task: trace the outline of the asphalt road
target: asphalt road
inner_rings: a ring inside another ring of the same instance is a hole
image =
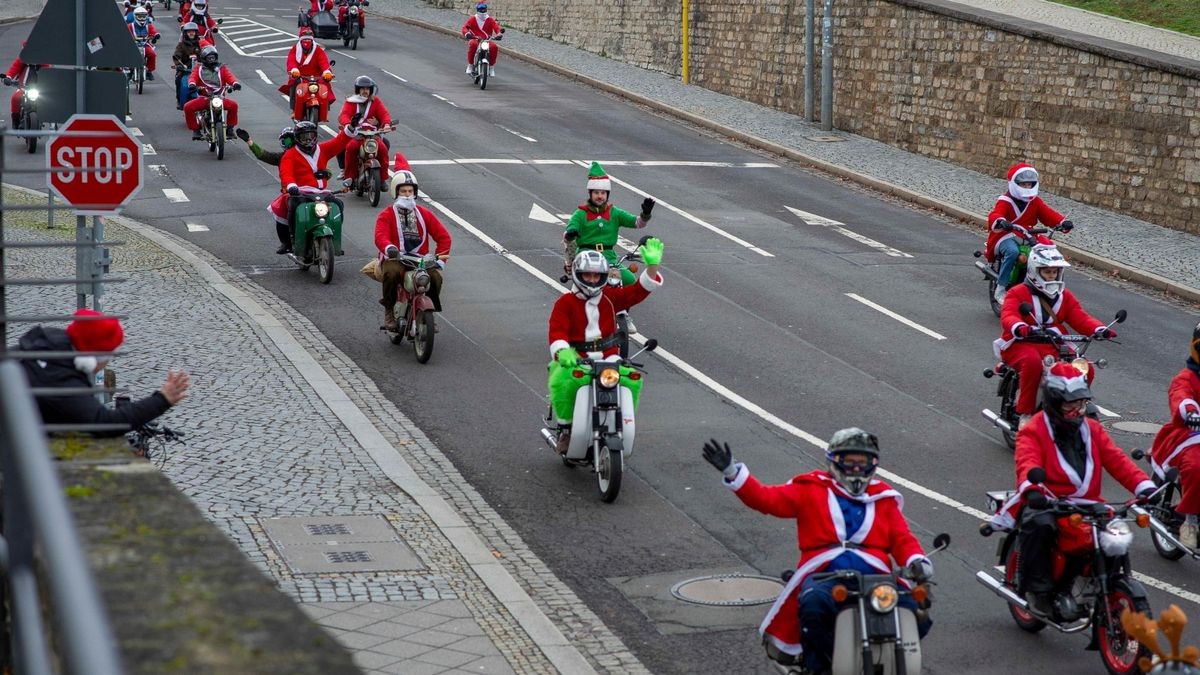
[[[400,125],[391,146],[405,152],[454,239],[434,359],[424,367],[379,332],[378,285],[356,272],[373,254],[374,208],[351,196],[335,282],[325,287],[275,254],[274,228],[264,209],[279,187],[274,168],[257,162],[239,142],[221,162],[192,140],[175,108],[169,70],[132,101],[133,122],[153,149],[146,186],[125,214],[198,243],[289,302],[371,375],[382,390],[418,423],[530,546],[656,673],[770,673],[752,622],[735,630],[665,634],[608,579],[704,568],[752,568],[774,575],[796,562],[795,525],[743,508],[700,457],[700,447],[710,436],[726,440],[761,480],[779,482],[822,465],[820,450],[805,438],[827,438],[835,429],[857,424],[881,436],[884,467],[924,489],[899,484],[912,525],[927,545],[938,531],[953,535],[952,550],[936,560],[938,587],[934,630],[924,644],[927,673],[1095,673],[1102,667],[1081,636],[1023,634],[1012,624],[1002,602],[976,583],[973,572],[993,565],[995,540],[980,539],[970,507],[984,508],[983,491],[1013,485],[1012,456],[978,411],[996,405],[993,381],[982,378],[998,328],[970,254],[983,237],[896,202],[741,147],[501,55],[498,77],[482,92],[464,74],[464,43],[437,34],[375,19],[357,52],[335,53],[338,93],[345,97],[356,74],[371,74]],[[635,311],[638,327],[670,354],[647,358],[650,373],[639,413],[637,447],[618,503],[602,505],[587,471],[564,469],[537,434],[545,408],[546,320],[557,291],[480,240],[479,231],[550,279],[560,274],[559,226],[527,217],[535,204],[552,214],[570,213],[585,197],[585,166],[534,160],[601,160],[615,179],[612,202],[635,212],[644,192],[660,199],[648,231],[666,241],[665,286]],[[1123,419],[1164,420],[1166,384],[1183,362],[1194,312],[1073,269],[1067,282],[1097,317],[1128,309],[1119,345],[1098,345],[1091,354],[1112,361],[1095,383],[1099,403]],[[269,148],[289,116],[275,88],[283,76],[282,52],[243,57],[222,40],[222,56],[247,87],[238,94],[242,126]],[[1134,568],[1172,590],[1150,589],[1155,608],[1175,602],[1197,616],[1193,564],[1160,560],[1143,532],[1135,543]],[[257,0],[271,9],[226,13],[294,33],[294,2]],[[897,256],[791,213],[789,206],[826,219],[911,257]],[[225,27],[246,54],[287,44],[248,45],[282,36]],[[0,59],[12,59],[30,23],[0,27]],[[9,142],[9,166],[40,165]],[[1147,447],[1151,438],[1116,432],[1122,447]],[[728,163],[732,166],[633,165],[638,161]],[[851,293],[939,335],[941,340],[856,299]],[[174,27],[167,27],[159,64],[168,64]],[[183,189],[189,202],[166,200],[162,189]],[[40,188],[37,177],[4,178]],[[1110,484],[1109,498],[1125,495]]]

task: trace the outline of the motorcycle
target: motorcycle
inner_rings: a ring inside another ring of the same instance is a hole
[[[573,421],[568,452],[561,458],[565,466],[572,467],[582,465],[590,466],[596,475],[601,500],[610,504],[617,499],[621,486],[624,464],[633,452],[635,437],[635,412],[630,384],[643,378],[645,366],[631,361],[644,352],[656,350],[657,340],[649,339],[643,348],[628,358],[616,361],[581,359],[571,374],[585,384],[577,390],[573,411]],[[559,431],[554,421],[553,407],[548,407],[541,436],[551,448],[556,448]]]
[[[1015,408],[1020,389],[1018,371],[1001,361],[995,367],[983,370],[983,376],[990,379],[998,374],[1001,378],[996,393],[1001,400],[998,414],[987,408],[980,411],[984,418],[1000,429],[1005,442],[1010,449],[1015,449],[1016,436],[1020,417]],[[1091,342],[1104,339],[1096,336],[1064,335],[1045,331],[1035,330],[1023,341],[1053,344],[1058,348],[1057,361],[1070,364],[1085,376],[1091,368],[1104,369],[1108,364],[1107,360],[1102,358],[1092,362],[1084,356]],[[1127,312],[1122,309],[1116,313],[1114,321],[1108,324],[1107,329],[1126,320]],[[1086,414],[1095,419],[1099,419],[1099,411],[1091,401],[1087,405]],[[1028,303],[1023,303],[1019,308],[1022,314],[1030,314],[1034,308]],[[1082,345],[1076,349],[1073,344]],[[1047,362],[1053,357],[1046,356]],[[1118,344],[1116,340],[1106,340]]]
[[[427,295],[432,281],[427,270],[438,267],[438,258],[433,254],[423,256],[404,253],[393,259],[399,259],[407,269],[402,283],[398,288],[393,310],[397,325],[397,331],[388,333],[391,344],[400,345],[406,340],[412,341],[416,360],[422,364],[427,363],[432,355],[436,330],[434,303]]]
[[[609,268],[608,285],[618,287],[622,286],[621,269],[628,268],[631,273],[636,274],[639,270],[639,263],[643,262],[636,248],[618,259],[617,264]],[[629,327],[630,315],[628,310],[616,312],[617,334],[619,353],[622,358],[627,358],[629,353],[629,336],[632,334]],[[567,259],[564,265],[564,269],[567,273],[559,277],[560,283],[568,283],[570,279],[569,272],[573,260]],[[644,245],[651,235],[646,235],[640,240],[639,245]]]
[[[1070,526],[1090,529],[1091,549],[1073,556],[1054,549],[1052,564],[1054,582],[1061,592],[1068,593],[1079,610],[1070,616],[1048,616],[1033,612],[1020,592],[1019,526],[1007,532],[998,547],[998,557],[1003,576],[999,580],[989,571],[977,571],[976,580],[1007,602],[1010,613],[1018,627],[1027,632],[1037,633],[1049,625],[1064,633],[1076,633],[1091,629],[1090,650],[1099,649],[1106,670],[1114,675],[1140,674],[1139,660],[1151,653],[1123,630],[1120,618],[1122,611],[1152,613],[1145,589],[1133,576],[1128,551],[1133,540],[1131,521],[1144,528],[1150,525],[1150,517],[1136,508],[1148,500],[1139,498],[1122,503],[1077,504],[1064,500],[1049,500],[1042,492],[1033,492],[1027,498],[1028,507],[1052,510],[1056,516],[1068,517]],[[991,506],[996,511],[1016,493],[1011,491],[986,492]],[[1045,472],[1040,467],[1030,470],[1028,480],[1035,485],[1045,481]],[[980,533],[987,538],[996,531],[989,522],[980,526]],[[1116,562],[1112,569],[1107,566],[1113,558]]]
[[[478,84],[481,90],[486,89],[487,84],[490,74],[490,64],[489,59],[491,43],[492,40],[501,41],[505,29],[501,29],[501,34],[488,38],[479,40],[472,65],[472,71],[471,76],[475,84]]]
[[[171,8],[172,0],[162,0],[163,5],[165,10],[169,11]]]
[[[300,76],[293,88],[292,102],[293,110],[293,120],[298,121],[305,120],[315,123],[328,121],[329,94],[331,83],[326,82],[321,76]]]
[[[1053,235],[1058,232],[1065,233],[1070,232],[1074,225],[1064,228],[1061,224],[1053,228],[1038,226],[1030,228],[1014,225],[1012,231],[1013,235],[1018,239],[1019,258],[1009,278],[1004,281],[1006,289],[1018,284],[1026,277],[1026,264],[1029,252],[1035,244],[1053,244]],[[984,278],[988,283],[988,298],[992,310],[997,317],[1001,316],[1002,306],[994,297],[999,282],[1000,256],[996,255],[990,263],[985,260],[983,251],[975,250],[972,256],[978,259],[973,264],[984,274]]]
[[[128,72],[130,81],[136,88],[137,92],[140,96],[143,92],[147,69],[146,68],[146,50],[149,40],[145,37],[135,37],[135,42],[140,54],[140,65]]]
[[[346,16],[344,22],[339,18],[339,31],[345,47],[349,47],[353,50],[357,49],[358,40],[362,37],[362,7],[370,5],[368,0],[348,0],[346,7]]]
[[[215,152],[218,160],[223,160],[225,149],[225,143],[228,138],[228,128],[225,121],[225,97],[228,91],[240,89],[240,84],[234,84],[232,88],[225,86],[221,86],[206,96],[208,102],[203,111],[196,114],[200,126],[201,140],[209,143],[209,152]]]
[[[384,157],[382,161],[386,161],[386,151],[382,145],[381,135],[391,130],[389,126],[381,130],[369,124],[365,123],[358,126],[358,138],[362,141],[357,150],[359,163],[359,172],[357,176],[348,176],[346,180],[348,185],[352,187],[358,197],[368,194],[372,208],[378,205],[381,193],[385,188],[383,184],[382,173],[383,165],[380,158],[381,150]]]
[[[1146,512],[1150,518],[1151,541],[1158,554],[1168,560],[1175,561],[1187,556],[1200,561],[1200,550],[1194,550],[1184,545],[1179,538],[1179,530],[1184,521],[1184,516],[1175,512],[1183,488],[1179,481],[1179,470],[1175,468],[1170,469],[1164,473],[1153,460],[1151,454],[1136,448],[1130,453],[1134,460],[1146,460],[1151,466],[1150,475],[1155,484],[1162,489],[1160,498],[1145,507],[1137,507],[1139,512]]]
[[[333,277],[335,256],[344,255],[341,246],[343,215],[340,205],[330,198],[346,191],[312,190],[300,193],[306,201],[296,206],[293,217],[295,225],[293,239],[293,252],[287,255],[302,271],[306,271],[315,263],[318,267],[319,277],[322,284],[329,284]],[[329,171],[320,170],[326,181],[329,177]]]
[[[932,602],[930,586],[934,582],[909,579],[898,571],[891,574],[864,574],[855,570],[839,570],[831,572],[814,574],[811,578],[816,581],[835,579],[841,582],[833,590],[834,598],[844,604],[836,617],[831,675],[920,675],[922,659],[918,626],[920,614],[927,613]],[[927,554],[931,557],[949,547],[951,539],[947,533],[935,536],[933,549]],[[800,658],[771,652],[772,658],[788,666],[800,665]],[[916,612],[900,606],[898,600],[904,596],[911,596],[919,608]],[[786,585],[794,575],[796,570],[787,570],[780,576]],[[789,674],[810,675],[805,671],[788,670]],[[910,588],[902,579],[917,583]]]
[[[23,93],[20,97],[20,106],[14,128],[20,130],[39,131],[42,127],[38,114],[38,102],[40,98],[40,92],[36,85],[36,73],[30,75],[23,85],[17,84]],[[29,154],[35,153],[38,145],[38,136],[26,136],[24,140]],[[16,84],[15,80],[5,77],[3,82],[8,85]]]

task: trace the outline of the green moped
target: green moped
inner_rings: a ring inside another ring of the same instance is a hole
[[[335,257],[345,254],[341,247],[343,214],[340,204],[332,198],[336,195],[345,192],[345,189],[336,191],[324,190],[305,192],[299,196],[306,201],[297,205],[294,213],[293,252],[287,255],[302,271],[307,271],[313,264],[317,264],[321,283],[328,284],[333,279]]]

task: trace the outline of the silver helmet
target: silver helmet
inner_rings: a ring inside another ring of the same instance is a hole
[[[877,437],[857,427],[851,427],[836,431],[828,442],[826,453],[827,469],[837,482],[851,494],[857,496],[864,493],[878,465],[879,451]],[[846,454],[859,454],[868,456],[866,466],[847,464],[844,460]]]
[[[607,283],[609,267],[608,261],[600,252],[593,250],[585,250],[577,254],[572,264],[572,277],[576,288],[587,297],[594,297],[600,294]],[[599,279],[594,283],[585,282],[581,277],[581,273],[599,273]]]

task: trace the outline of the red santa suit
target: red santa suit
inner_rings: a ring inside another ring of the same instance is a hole
[[[148,22],[144,28],[144,32],[139,33],[136,26],[136,22],[128,24],[131,34],[135,37],[141,37],[146,38],[145,50],[146,58],[146,68],[148,72],[154,72],[156,69],[156,51],[152,43],[159,34],[153,22]]]
[[[548,335],[552,359],[561,349],[572,347],[572,343],[591,342],[615,335],[617,331],[616,313],[627,310],[644,300],[664,283],[660,274],[652,279],[644,271],[636,283],[621,287],[606,285],[601,294],[588,298],[577,292],[566,292],[557,300],[550,315]],[[612,345],[596,351],[578,350],[579,355],[596,360],[619,355],[619,346],[615,341]]]
[[[478,13],[469,17],[463,25],[461,31],[462,36],[472,36],[468,43],[467,58],[468,65],[473,64],[479,40],[492,38],[500,34],[501,28],[497,21],[488,14],[481,22]],[[495,66],[498,56],[498,45],[493,40],[490,44],[488,61],[491,66]]]
[[[1026,342],[1015,339],[1015,331],[1019,325],[1064,335],[1068,326],[1081,335],[1091,335],[1105,324],[1091,316],[1085,311],[1070,290],[1064,289],[1050,305],[1054,316],[1047,312],[1040,295],[1035,295],[1030,285],[1026,283],[1014,287],[1008,291],[1001,313],[1002,337],[994,342],[994,352],[1008,366],[1017,369],[1020,382],[1020,392],[1015,406],[1018,414],[1032,414],[1035,410],[1037,392],[1043,369],[1043,357],[1047,355],[1057,357],[1057,348],[1052,344]],[[1034,309],[1031,315],[1022,315],[1019,310],[1022,303],[1030,303]],[[1095,376],[1090,369],[1088,376],[1089,383]]]
[[[199,128],[199,123],[196,118],[196,113],[204,109],[208,104],[206,96],[222,86],[231,86],[238,82],[226,65],[221,64],[216,71],[208,69],[197,63],[193,68],[188,80],[189,86],[195,86],[198,96],[184,104],[184,112],[185,122],[190,130],[195,131]],[[227,95],[224,99],[224,106],[226,113],[226,122],[229,127],[236,127],[238,123],[238,103]]]
[[[198,36],[201,42],[207,41],[212,43],[218,30],[218,25],[215,19],[206,11],[204,14],[198,14],[194,12],[190,12],[190,18],[185,18],[182,23],[195,22],[198,28]]]
[[[1153,487],[1153,483],[1115,443],[1098,421],[1085,417],[1079,429],[1085,448],[1085,467],[1083,475],[1079,475],[1064,456],[1055,443],[1048,415],[1043,411],[1033,417],[1017,435],[1015,457],[1017,491],[992,518],[993,525],[1008,530],[1015,525],[1017,513],[1029,491],[1039,489],[1050,497],[1080,504],[1105,502],[1102,492],[1102,474],[1105,470],[1120,484],[1134,494]],[[1046,473],[1046,480],[1040,487],[1029,482],[1026,478],[1030,469],[1040,466]]]
[[[742,464],[733,480],[725,482],[744,504],[765,514],[783,518],[796,518],[800,555],[796,571],[761,623],[759,633],[784,653],[798,655],[802,652],[797,593],[807,578],[823,570],[835,559],[847,552],[853,553],[881,574],[891,573],[893,561],[897,566],[905,566],[925,556],[919,542],[912,534],[902,512],[903,496],[880,479],[871,480],[862,496],[851,495],[825,470],[798,475],[783,485],[762,485]],[[862,525],[857,532],[847,532],[838,501],[839,496],[865,504],[866,512]],[[844,542],[854,543],[855,547],[843,547]]]
[[[401,219],[396,206],[392,205],[381,211],[376,220],[375,233],[375,240],[381,264],[386,258],[384,252],[389,245],[393,245],[405,253],[424,256],[431,252],[430,243],[436,244],[436,252],[439,258],[444,260],[443,256],[449,256],[452,244],[450,234],[436,216],[424,206],[416,205],[414,221],[420,238],[419,244],[413,248],[406,248],[404,235],[400,227]]]
[[[30,64],[24,63],[18,56],[12,63],[6,73],[7,77],[14,80],[18,83],[19,87],[12,95],[10,104],[11,112],[12,126],[16,127],[19,120],[21,103],[24,95],[24,88],[29,76],[34,72],[35,67]],[[26,44],[22,42],[22,48]]]
[[[288,52],[286,69],[289,74],[295,70],[300,70],[300,77],[332,77],[328,56],[323,48],[314,41],[310,50],[305,52],[302,46],[303,38]],[[295,83],[294,79],[282,85],[278,89],[282,94],[290,95]],[[331,86],[327,86],[327,98],[330,104],[334,103],[336,99]]]
[[[1161,475],[1173,467],[1180,468],[1180,481],[1183,488],[1181,499],[1176,508],[1177,512],[1187,515],[1200,513],[1200,453],[1193,449],[1200,445],[1200,432],[1185,425],[1185,416],[1190,413],[1200,414],[1200,377],[1191,367],[1186,367],[1177,374],[1170,383],[1168,394],[1171,413],[1171,420],[1161,428],[1153,441],[1152,452],[1154,470]]]
[[[367,122],[381,129],[392,124],[391,115],[383,101],[376,96],[365,100],[356,95],[348,98],[344,104],[339,115],[339,123],[343,128],[349,125],[355,126]],[[358,152],[363,140],[355,138],[348,144],[345,154],[345,176],[349,178],[358,175]],[[379,139],[384,147],[384,151],[379,154],[381,178],[386,181],[389,175],[387,158],[390,148],[385,138],[380,135]]]
[[[287,191],[289,187],[296,186],[303,192],[313,192],[328,189],[328,180],[318,179],[314,174],[319,170],[325,169],[328,162],[344,150],[351,137],[343,132],[338,134],[332,139],[319,144],[312,155],[301,152],[297,145],[286,151],[280,161],[279,169],[281,185],[281,193],[267,208],[277,223],[286,225],[288,221],[287,201],[288,197]]]
[[[338,15],[339,25],[345,26],[349,12],[349,2],[341,2]],[[360,2],[358,14],[358,23],[361,28],[365,28],[365,12]]]
[[[1038,195],[1034,197],[1021,208],[1013,197],[1006,193],[998,197],[992,210],[987,217],[989,231],[986,247],[986,257],[989,262],[994,259],[996,248],[1001,241],[1017,236],[1012,232],[997,228],[997,221],[1002,218],[1017,226],[1028,228],[1036,226],[1040,223],[1049,227],[1058,227],[1066,217],[1045,203]]]
[[[308,16],[311,17],[321,11],[332,11],[334,5],[333,0],[324,0],[324,3],[319,0],[310,0],[310,7],[308,12]]]

